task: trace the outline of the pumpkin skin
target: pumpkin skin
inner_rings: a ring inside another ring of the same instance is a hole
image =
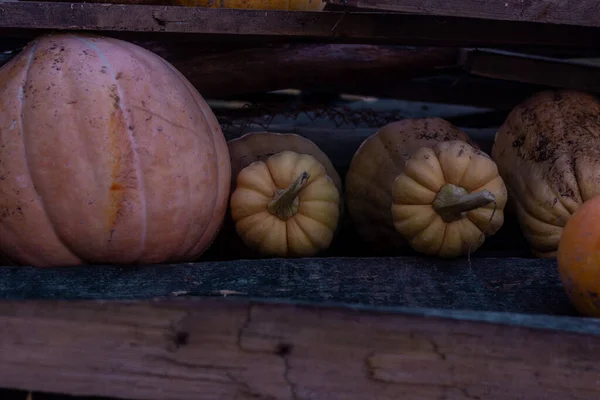
[[[363,142],[353,157],[346,179],[346,199],[349,213],[362,239],[376,250],[384,252],[409,245],[420,252],[441,257],[453,257],[478,248],[486,236],[494,233],[503,225],[503,211],[506,201],[506,189],[493,163],[464,132],[447,121],[439,118],[420,118],[397,121],[383,127]],[[463,185],[468,188],[467,193],[455,188],[464,195],[471,191],[488,188],[491,193],[483,195],[489,197],[485,204],[464,215],[460,213],[460,219],[477,220],[477,223],[455,221],[441,224],[437,212],[432,213],[433,202],[439,189],[446,184]],[[455,235],[455,241],[448,241],[443,247],[439,241],[443,236],[445,229],[450,229]],[[431,225],[430,235],[417,237],[426,227]],[[468,168],[475,165],[485,169],[478,173]],[[453,170],[448,179],[443,179],[442,173]],[[483,215],[487,216],[485,227],[479,222]],[[495,208],[493,219],[490,213]],[[472,240],[476,233],[478,240]],[[495,204],[491,199],[495,196]]]
[[[0,227],[0,251],[15,262],[39,266],[114,263],[124,264],[172,262],[193,260],[203,253],[213,240],[222,222],[227,206],[231,170],[226,142],[214,114],[197,91],[174,67],[158,56],[136,45],[120,40],[89,35],[58,34],[40,37],[32,42],[18,55],[0,69]]]
[[[291,257],[303,257],[312,256],[328,248],[333,239],[339,217],[339,192],[323,166],[313,156],[289,151],[283,151],[270,157],[265,161],[255,161],[241,171],[237,177],[237,186],[230,199],[231,213],[237,232],[247,246],[257,251],[264,256]]]
[[[600,318],[600,196],[596,196],[582,204],[573,214],[566,224],[558,246],[557,259],[560,277],[563,285],[571,302],[581,314],[592,317]]]
[[[509,202],[516,211],[521,229],[535,256],[543,258],[554,258],[566,223],[582,203],[600,194],[600,101],[592,95],[568,90],[541,91],[514,108],[497,133],[491,155],[496,162],[509,191]]]

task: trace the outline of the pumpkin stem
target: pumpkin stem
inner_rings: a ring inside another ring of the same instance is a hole
[[[284,189],[278,189],[275,194],[273,199],[268,205],[267,210],[272,214],[285,221],[290,218],[298,212],[299,204],[298,196],[310,178],[310,174],[305,171],[300,174],[288,188]]]
[[[495,201],[495,195],[486,189],[480,192],[470,193],[465,189],[459,186],[451,184],[445,184],[438,193],[432,205],[434,210],[440,215],[445,222],[452,222],[464,218],[465,214],[470,211],[479,208]]]

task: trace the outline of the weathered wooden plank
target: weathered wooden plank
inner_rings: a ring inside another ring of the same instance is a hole
[[[561,1],[549,0],[507,0],[501,1],[493,0],[356,0],[325,0],[326,3],[365,9],[423,14],[427,15],[481,18],[496,20],[523,21],[562,24],[580,25],[600,27],[600,0],[565,0]]]
[[[407,79],[416,76],[438,73],[440,68],[457,66],[459,58],[459,50],[450,48],[420,48],[397,46],[352,44],[337,44],[279,44],[257,48],[248,48],[211,54],[205,54],[199,51],[192,54],[182,46],[171,46],[161,52],[161,56],[172,62],[196,87],[205,96],[222,98],[243,93],[256,93],[290,88],[319,90],[324,87],[352,92],[354,87],[369,84],[375,87],[383,86],[383,82]]]
[[[235,35],[261,37],[293,37],[323,41],[352,42],[384,42],[402,44],[424,44],[478,46],[530,45],[596,48],[600,30],[588,27],[543,24],[391,13],[372,13],[276,11],[195,8],[163,6],[123,5],[15,2],[0,4],[0,29],[29,29],[40,33],[51,30],[76,30],[114,32],[130,32],[165,33],[179,33],[209,35]]]
[[[459,399],[592,399],[600,397],[600,322],[578,318],[428,310],[392,309],[273,302],[205,299],[185,300],[176,299],[138,302],[0,302],[0,387],[148,400],[277,399],[350,400],[379,399],[383,400],[448,398]]]
[[[555,263],[547,260],[508,258],[482,258],[473,256],[470,261],[466,259],[443,261],[418,257],[275,259],[242,260],[159,266],[134,267],[100,266],[41,269],[26,267],[0,267],[0,298],[14,300],[41,299],[139,299],[169,296],[213,296],[232,295],[246,297],[273,298],[313,301],[331,301],[382,306],[401,306],[568,315],[575,315],[560,282]]]
[[[545,57],[511,53],[501,51],[481,50],[465,50],[462,65],[469,73],[485,77],[542,85],[592,92],[600,93],[600,65],[595,65],[591,63],[562,60]],[[597,18],[600,20],[600,10]]]

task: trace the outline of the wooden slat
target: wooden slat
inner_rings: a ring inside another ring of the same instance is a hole
[[[600,325],[598,321],[576,318],[429,310],[391,309],[273,302],[205,299],[185,299],[132,302],[74,302],[60,301],[38,302],[0,301],[0,387],[148,400],[311,399],[315,400],[482,399],[600,399]]]
[[[139,40],[140,32],[215,35],[239,35],[246,36],[315,39],[323,41],[352,42],[383,42],[403,44],[434,44],[468,46],[503,46],[528,45],[597,48],[599,30],[590,27],[561,26],[475,19],[387,13],[369,13],[274,11],[195,8],[165,6],[120,5],[19,2],[0,3],[0,30],[32,30],[39,33],[49,30],[90,30],[108,32],[136,32]]]
[[[464,54],[464,67],[469,73],[484,77],[515,81],[526,83],[600,93],[600,65],[594,65],[590,63],[563,60],[498,51],[482,50],[467,50]],[[600,11],[597,17],[600,21]]]
[[[402,306],[565,315],[575,315],[558,278],[555,262],[549,260],[506,258],[480,258],[473,256],[470,262],[466,258],[452,261],[442,261],[420,257],[384,258],[330,258],[243,260],[162,266],[132,267],[89,267],[40,269],[27,267],[0,267],[0,298],[9,300],[60,299],[80,300],[85,299],[139,299],[170,296],[219,296],[228,294],[237,296],[314,301],[332,301],[387,306]]]
[[[521,21],[591,26],[600,27],[600,0],[564,0],[560,1],[550,0],[444,0],[324,0],[328,3],[364,9],[422,14],[429,15],[480,18],[499,20]]]
[[[419,48],[399,46],[353,44],[337,44],[280,44],[258,48],[248,48],[214,54],[190,53],[189,46],[170,46],[160,54],[172,62],[196,87],[206,97],[226,97],[243,93],[257,93],[290,88],[317,90],[324,88],[352,91],[356,87],[368,85],[376,87],[388,82],[400,81],[411,77],[437,73],[442,67],[455,67],[459,60],[459,50],[451,48]]]

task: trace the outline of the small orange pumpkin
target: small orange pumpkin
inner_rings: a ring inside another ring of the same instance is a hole
[[[564,287],[570,300],[577,310],[583,315],[600,318],[600,196],[596,196],[582,204],[567,222],[559,243],[557,257],[559,272]]]

